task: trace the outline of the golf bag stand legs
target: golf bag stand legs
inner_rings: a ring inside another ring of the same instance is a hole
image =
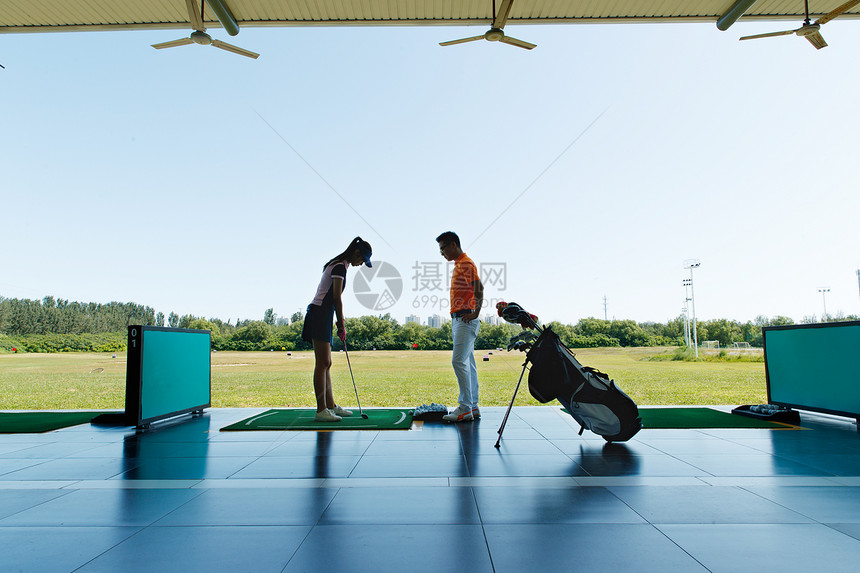
[[[498,431],[499,436],[496,443],[494,447],[500,448],[500,443],[504,429],[515,400],[517,394],[527,367],[528,361],[526,360],[523,365],[523,369],[507,410],[500,427]]]

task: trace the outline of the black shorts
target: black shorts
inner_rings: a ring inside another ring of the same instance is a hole
[[[318,306],[312,304],[308,306],[303,326],[302,337],[307,343],[316,340],[332,344],[333,340],[332,336],[334,311],[333,305],[328,305]]]

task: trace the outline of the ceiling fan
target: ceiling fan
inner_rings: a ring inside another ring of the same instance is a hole
[[[244,56],[255,59],[259,57],[259,54],[216,39],[213,40],[210,35],[206,33],[204,23],[203,11],[206,0],[202,0],[201,9],[198,15],[196,0],[186,0],[189,16],[189,20],[194,31],[191,33],[190,37],[152,45],[153,48],[158,49],[170,48],[195,43],[201,45],[209,45]]]
[[[809,14],[808,0],[805,0],[805,17],[803,25],[797,29],[756,35],[742,37],[738,40],[746,40],[794,34],[801,37],[805,37],[817,50],[827,46],[827,44],[819,32],[821,26],[845,12],[860,3],[860,0],[849,0],[832,11],[813,22],[810,21]]]
[[[503,0],[497,13],[495,9],[495,0],[493,0],[493,8],[495,15],[491,29],[482,35],[440,43],[441,46],[446,46],[474,41],[484,39],[493,42],[497,41],[530,50],[536,47],[537,45],[514,38],[505,35],[503,29],[509,16],[512,6],[513,0]]]

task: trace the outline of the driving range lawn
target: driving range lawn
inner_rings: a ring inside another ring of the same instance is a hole
[[[672,351],[665,348],[602,348],[576,350],[579,362],[606,372],[640,405],[733,405],[766,403],[764,362],[712,362],[646,361],[641,358]],[[0,354],[0,410],[45,409],[120,409],[124,408],[126,355],[118,352],[115,359],[110,353],[65,353],[61,354]],[[290,355],[284,352],[213,352],[211,361],[212,407],[307,407],[315,404],[312,386],[313,353],[293,351]],[[457,385],[450,363],[451,351],[352,351],[350,358],[362,407],[413,406],[434,402],[453,407],[457,404]],[[525,355],[519,352],[494,351],[485,362],[486,351],[476,351],[482,406],[507,406],[519,377]],[[332,378],[336,400],[343,406],[355,407],[355,397],[345,355],[342,351],[333,354]],[[540,405],[529,395],[525,380],[516,400],[516,405]]]

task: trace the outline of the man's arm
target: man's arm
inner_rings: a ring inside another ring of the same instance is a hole
[[[480,314],[480,311],[483,305],[483,298],[484,288],[480,279],[476,279],[472,284],[475,301],[475,307],[474,312],[463,316],[463,320],[468,323],[478,318]]]

